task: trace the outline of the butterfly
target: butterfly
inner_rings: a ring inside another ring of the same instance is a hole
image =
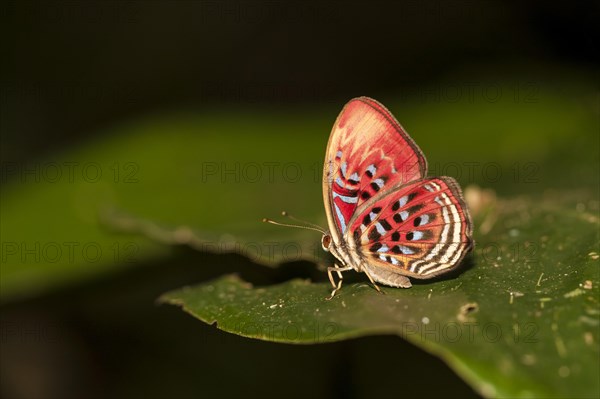
[[[341,289],[343,278],[342,272],[352,270],[365,273],[376,289],[380,291],[377,283],[393,287],[411,288],[410,278],[428,279],[455,269],[473,246],[472,233],[472,222],[459,185],[452,177],[427,177],[427,161],[422,151],[394,117],[382,104],[368,97],[360,97],[351,100],[344,106],[333,127],[327,147],[323,172],[323,195],[329,230],[322,230],[322,248],[334,255],[339,262],[327,269],[329,279],[333,287],[330,299]],[[333,273],[338,274],[338,283],[334,281]]]

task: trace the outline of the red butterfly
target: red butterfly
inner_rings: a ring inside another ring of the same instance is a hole
[[[434,277],[454,269],[472,248],[472,222],[458,183],[451,177],[427,177],[427,162],[421,150],[387,109],[372,98],[360,97],[347,103],[336,120],[328,144],[324,166],[323,196],[330,230],[322,236],[322,248],[331,253],[342,263],[328,268],[328,275],[333,287],[331,299],[342,286],[342,272],[353,269],[366,274],[378,291],[376,282],[394,287],[411,288],[409,277],[423,279]],[[334,281],[333,271],[340,277],[337,286]]]

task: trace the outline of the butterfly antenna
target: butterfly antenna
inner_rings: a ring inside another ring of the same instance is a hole
[[[327,234],[327,232],[323,229],[318,226],[310,224],[309,226],[305,226],[301,225],[284,223],[278,222],[267,218],[263,218],[262,220],[263,222],[272,224],[280,226],[292,227],[297,228],[311,230],[317,231],[323,234]],[[283,216],[290,216],[287,213]]]
[[[324,232],[325,230],[320,226],[307,221],[305,221],[301,219],[299,219],[293,216],[287,212],[285,211],[283,211],[281,212],[282,216],[290,218],[290,219],[303,224],[307,225]]]

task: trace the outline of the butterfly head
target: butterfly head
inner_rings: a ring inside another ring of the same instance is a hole
[[[330,247],[332,243],[332,239],[330,234],[326,232],[322,237],[322,247],[324,251],[328,252],[330,251]]]

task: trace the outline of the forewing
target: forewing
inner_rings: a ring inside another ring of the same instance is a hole
[[[426,160],[422,152],[388,110],[378,102],[365,96],[352,100],[343,108],[334,125],[327,148],[324,166],[324,200],[330,229],[335,241],[339,242],[341,237],[346,231],[357,208],[381,191],[422,178],[427,174]]]
[[[417,278],[429,278],[446,272],[457,266],[472,246],[472,223],[458,184],[452,177],[437,177],[417,181],[393,189],[389,192],[375,198],[358,210],[360,214],[350,226],[345,238],[348,243],[352,239],[352,245],[362,258],[372,267],[379,267],[404,275]]]

